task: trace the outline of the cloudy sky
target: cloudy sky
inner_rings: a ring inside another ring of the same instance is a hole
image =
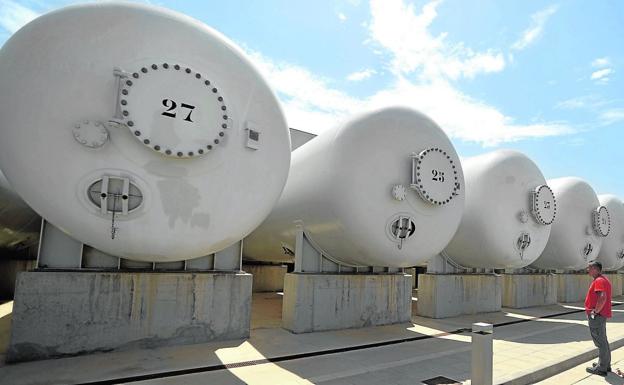
[[[339,121],[361,110],[394,104],[409,105],[429,115],[446,131],[462,156],[467,157],[500,148],[513,148],[525,153],[538,163],[547,178],[574,175],[588,180],[598,193],[612,193],[624,196],[624,1],[506,1],[482,0],[410,1],[406,0],[274,1],[202,1],[151,1],[190,15],[219,30],[245,49],[264,73],[282,101],[290,127],[317,133],[331,129]],[[70,3],[66,1],[22,1],[0,0],[0,43],[36,15]]]

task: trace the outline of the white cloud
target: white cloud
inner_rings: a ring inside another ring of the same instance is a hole
[[[608,83],[610,79],[609,75],[613,74],[614,71],[610,68],[605,68],[593,72],[590,76],[590,79],[596,81],[597,84],[606,84]]]
[[[608,57],[604,57],[602,58],[598,58],[593,61],[592,60],[591,66],[595,68],[602,68],[610,66],[611,63],[609,58]]]
[[[337,14],[338,17],[341,22],[345,22],[347,19],[347,18],[344,14],[340,12],[340,13]]]
[[[12,34],[30,21],[39,16],[40,15],[36,12],[13,1],[7,0],[0,0],[0,27]]]
[[[594,80],[599,80],[604,78],[613,73],[613,70],[609,68],[604,69],[598,70],[591,74],[591,79]]]
[[[521,37],[510,47],[514,50],[522,50],[526,48],[536,41],[543,33],[544,26],[547,21],[558,9],[558,5],[552,5],[531,15],[531,25],[523,32]]]
[[[340,121],[355,113],[368,109],[397,105],[406,105],[423,112],[436,121],[451,137],[488,146],[524,139],[560,135],[571,133],[572,129],[564,124],[556,122],[541,122],[529,124],[521,124],[493,107],[462,93],[456,89],[447,80],[439,80],[426,84],[416,84],[399,75],[390,87],[365,98],[356,98],[332,87],[329,80],[316,76],[304,68],[285,63],[276,63],[256,52],[249,52],[254,61],[281,97],[288,122],[291,127],[317,134],[334,126]]]
[[[361,71],[354,72],[348,75],[346,79],[349,81],[351,81],[355,82],[364,80],[369,78],[377,72],[375,70],[369,68]]]
[[[428,79],[444,77],[452,79],[463,77],[471,78],[480,73],[499,72],[505,68],[505,60],[503,54],[492,49],[484,52],[475,52],[462,43],[452,44],[447,41],[447,33],[442,33],[437,36],[430,35],[429,27],[437,16],[437,8],[441,1],[437,0],[429,2],[423,6],[421,12],[417,13],[413,5],[404,3],[400,0],[371,0],[371,8],[372,19],[369,25],[369,30],[372,41],[376,42],[392,55],[392,62],[391,69],[396,74],[408,74],[418,71],[423,78]]]
[[[599,118],[604,125],[609,125],[620,122],[624,121],[624,108],[614,108],[602,112],[599,116]]]
[[[406,104],[423,112],[429,116],[441,126],[450,137],[466,141],[479,143],[485,146],[493,146],[505,142],[509,142],[532,138],[570,134],[573,130],[565,124],[557,122],[540,122],[529,124],[520,124],[494,107],[471,97],[459,91],[446,81],[439,81],[424,85],[412,83],[404,79],[399,79],[392,88],[378,93],[371,98],[370,105],[377,107],[388,105]]]
[[[371,50],[382,49],[379,56],[382,66],[390,65],[394,79],[386,88],[365,97],[355,97],[336,88],[329,79],[317,76],[305,68],[287,63],[277,63],[256,52],[249,53],[280,96],[290,126],[301,130],[318,133],[333,127],[341,120],[364,110],[399,105],[412,107],[428,115],[438,123],[450,137],[487,146],[524,139],[562,135],[572,133],[573,129],[564,123],[558,122],[536,121],[525,125],[481,100],[476,99],[458,90],[453,84],[453,80],[462,77],[470,78],[482,73],[501,71],[505,65],[503,56],[491,50],[476,52],[462,44],[448,42],[445,33],[434,38],[427,29],[437,15],[436,10],[439,0],[426,4],[418,15],[412,5],[405,5],[399,0],[373,0],[371,4],[372,20],[368,25],[371,40],[381,47],[368,46]],[[356,80],[368,76],[365,70],[350,75]]]
[[[318,133],[332,127],[341,119],[354,112],[363,109],[362,101],[332,87],[329,80],[315,75],[305,68],[287,63],[277,63],[256,52],[248,50],[248,53],[280,97],[290,127],[314,133]]]
[[[610,81],[610,77],[608,77],[614,73],[614,71],[612,68],[608,68],[611,66],[611,60],[607,57],[601,57],[603,58],[598,58],[592,61],[591,66],[597,70],[593,71],[590,76],[590,79],[595,81],[597,85],[598,84],[606,84]]]

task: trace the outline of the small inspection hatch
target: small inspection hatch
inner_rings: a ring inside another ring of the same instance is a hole
[[[456,380],[441,376],[438,376],[421,382],[424,384],[431,385],[461,385],[461,382]]]

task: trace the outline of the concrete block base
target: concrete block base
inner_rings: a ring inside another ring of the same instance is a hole
[[[243,265],[243,271],[253,275],[253,292],[279,292],[283,291],[284,285],[284,277],[287,271],[287,266],[271,265]]]
[[[245,338],[249,336],[250,322],[252,276],[244,273],[164,273],[92,272],[45,272],[36,271],[18,273],[13,311],[11,339],[7,357],[8,361],[24,361],[104,351],[198,343],[216,340]]]
[[[560,273],[556,274],[558,279],[558,302],[566,303],[569,302],[580,302],[584,301],[591,282],[593,279],[586,273]]]
[[[502,274],[503,284],[503,289],[502,306],[512,308],[522,308],[549,305],[557,303],[557,277],[552,274]]]
[[[491,274],[421,274],[419,278],[419,283],[417,309],[419,315],[432,318],[444,318],[458,316],[464,314],[473,314],[500,311],[502,302],[502,276]]]
[[[373,326],[397,323],[409,322],[411,318],[411,298],[412,276],[407,274],[385,274],[381,275],[289,273],[285,276],[282,316],[283,327],[295,333],[299,333]]]

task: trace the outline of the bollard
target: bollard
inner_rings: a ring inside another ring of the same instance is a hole
[[[471,368],[471,383],[474,385],[493,385],[493,327],[491,324],[483,323],[474,323],[472,326],[472,345]]]

